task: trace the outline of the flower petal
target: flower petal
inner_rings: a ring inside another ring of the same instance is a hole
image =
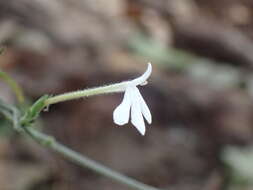
[[[131,102],[130,95],[130,90],[127,88],[125,92],[123,100],[119,106],[117,106],[113,113],[113,117],[114,123],[116,123],[118,125],[123,125],[127,123],[128,123],[129,119],[130,111]]]
[[[139,97],[137,91],[138,93],[138,91],[137,87],[131,87],[130,96],[131,94],[131,121],[132,123],[143,136],[145,133],[145,125],[141,110],[140,98]]]
[[[141,109],[141,111],[143,115],[149,124],[153,123],[152,122],[152,118],[151,113],[146,103],[138,89],[136,90],[136,94],[137,94],[139,98],[138,98],[140,103]]]
[[[137,86],[142,84],[146,82],[146,81],[149,77],[150,76],[152,71],[152,67],[151,63],[148,63],[148,67],[144,74],[143,74],[139,77],[129,82],[134,86]]]

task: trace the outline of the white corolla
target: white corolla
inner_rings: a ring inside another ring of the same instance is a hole
[[[113,118],[114,122],[118,125],[123,125],[128,123],[129,122],[130,114],[131,112],[131,122],[143,136],[144,135],[146,130],[145,127],[144,117],[150,125],[152,121],[152,117],[149,109],[138,88],[136,87],[139,85],[143,86],[143,85],[147,84],[147,80],[151,74],[152,70],[152,66],[149,62],[146,72],[141,76],[135,79],[130,81],[124,82],[126,84],[125,88],[125,92],[123,100],[119,106],[117,106],[113,113]]]

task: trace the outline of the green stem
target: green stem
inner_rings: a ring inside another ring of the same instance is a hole
[[[45,106],[50,106],[48,105],[54,104],[65,101],[70,100],[96,95],[102,94],[119,92],[123,91],[125,86],[127,82],[120,82],[122,83],[118,83],[106,86],[92,88],[90,89],[81,90],[72,92],[70,92],[58,95],[48,98],[45,102]]]
[[[90,89],[67,93],[59,95],[49,98],[46,96],[41,97],[27,112],[24,116],[24,119],[20,118],[20,111],[16,108],[4,103],[5,102],[0,101],[0,112],[8,119],[13,123],[15,129],[19,132],[23,132],[28,135],[40,144],[62,155],[73,162],[84,168],[88,168],[102,175],[110,178],[127,186],[137,190],[159,190],[159,189],[149,186],[115,171],[114,171],[107,167],[82,155],[59,143],[52,137],[42,133],[28,126],[30,122],[37,118],[42,108],[49,105],[68,100],[95,95],[108,93],[119,92],[123,91],[128,83],[127,81],[123,82],[101,87],[94,88]],[[0,77],[4,79],[12,88],[16,94],[19,102],[23,102],[23,95],[21,90],[15,82],[9,76],[4,73],[0,71]]]
[[[90,159],[84,156],[79,153],[74,151],[63,145],[54,140],[54,138],[44,134],[32,128],[28,127],[24,127],[24,131],[31,137],[35,140],[42,145],[47,147],[62,155],[66,158],[77,164],[82,167],[91,169],[92,170],[100,174],[108,177],[116,181],[126,185],[134,189],[139,190],[159,190],[159,189],[149,186],[138,181],[132,178],[128,177],[110,169],[110,168],[106,167],[101,164]]]
[[[16,127],[15,124],[16,125],[20,124],[19,117],[19,111],[14,107],[10,105],[6,104],[0,100],[0,112],[9,120],[13,123],[15,130],[16,128],[18,132],[20,132],[24,133],[40,144],[60,154],[66,158],[77,164],[83,168],[88,168],[102,175],[110,178],[116,181],[126,185],[133,189],[140,190],[160,190],[156,188],[149,186],[138,181],[134,179],[121,174],[121,173],[116,172],[105,166],[84,156],[79,153],[74,151],[67,147],[59,143],[52,137],[38,131],[28,126],[20,126]],[[24,130],[19,130],[22,129]]]

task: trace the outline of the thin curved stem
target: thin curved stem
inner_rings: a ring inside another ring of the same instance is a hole
[[[134,179],[121,174],[101,164],[86,157],[61,144],[54,140],[54,138],[44,134],[32,128],[28,127],[24,127],[24,131],[31,137],[36,141],[42,145],[47,147],[62,155],[73,162],[84,168],[88,168],[102,175],[110,178],[116,181],[126,185],[134,189],[139,190],[159,190],[159,189],[149,186],[138,181]]]

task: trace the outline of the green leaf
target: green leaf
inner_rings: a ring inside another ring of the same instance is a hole
[[[20,124],[22,126],[29,126],[36,120],[40,113],[45,107],[46,105],[45,106],[45,101],[47,100],[49,96],[47,95],[45,95],[40,98],[29,108],[28,109],[24,115],[21,119]]]

